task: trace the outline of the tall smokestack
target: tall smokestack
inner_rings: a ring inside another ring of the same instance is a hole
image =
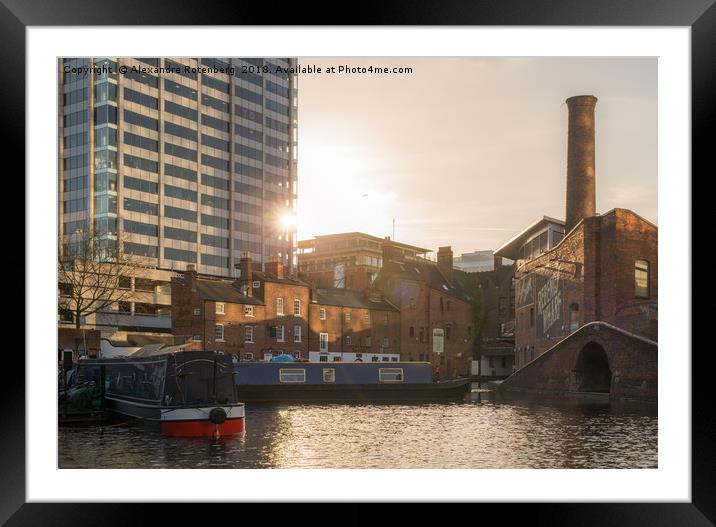
[[[597,98],[591,95],[572,96],[566,100],[569,112],[568,136],[567,185],[565,229],[567,233],[582,219],[596,214],[595,195],[595,127],[594,112]]]

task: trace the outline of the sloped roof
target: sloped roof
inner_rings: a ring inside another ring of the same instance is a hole
[[[208,300],[241,304],[260,305],[264,305],[260,299],[242,294],[238,288],[233,283],[220,280],[209,280],[197,279],[197,295],[204,300]]]
[[[297,278],[285,275],[283,278],[280,278],[276,275],[272,273],[265,271],[252,271],[252,280],[261,280],[271,282],[282,283],[294,285],[299,285],[308,287],[307,283]]]
[[[470,303],[473,299],[470,293],[473,285],[468,273],[453,268],[453,283],[450,284],[434,262],[410,260],[398,261],[392,260],[384,263],[379,276],[381,282],[391,277],[426,283],[429,287],[445,294]]]
[[[334,288],[320,288],[315,290],[315,294],[312,300],[319,304],[334,306],[384,310],[399,311],[396,307],[384,300],[372,300],[368,298],[361,292],[347,290]]]

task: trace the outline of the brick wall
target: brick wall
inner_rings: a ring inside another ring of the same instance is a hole
[[[655,342],[630,335],[605,323],[591,323],[584,326],[544,354],[538,357],[516,372],[500,385],[500,390],[514,390],[547,393],[551,392],[556,393],[591,391],[589,387],[584,386],[585,378],[591,373],[580,360],[580,354],[587,349],[603,350],[609,370],[609,394],[614,397],[631,397],[647,399],[656,399],[658,391],[658,349]]]
[[[657,336],[657,228],[631,211],[623,209],[615,209],[604,215],[586,218],[553,250],[521,266],[516,273],[518,280],[515,314],[515,333],[516,363],[519,368],[551,347],[571,333],[574,329],[592,321],[601,320],[654,340]],[[635,262],[638,258],[648,260],[650,267],[650,294],[648,299],[635,298]]]

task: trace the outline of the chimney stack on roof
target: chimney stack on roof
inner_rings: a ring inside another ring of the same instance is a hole
[[[279,260],[274,260],[265,263],[265,271],[272,274],[281,279],[285,277],[285,272],[283,263]]]
[[[253,271],[252,260],[250,252],[244,251],[237,266],[239,270],[239,276],[236,282],[238,284],[241,291],[248,296],[252,296],[252,285]]]
[[[443,247],[439,247],[437,257],[437,264],[438,268],[451,285],[453,281],[453,252],[450,246],[445,246]]]
[[[568,98],[566,101],[569,113],[568,130],[567,176],[566,209],[565,228],[568,233],[582,218],[596,215],[595,190],[595,119],[594,115],[597,98],[591,95],[581,95]]]
[[[383,265],[384,265],[390,261],[404,261],[404,256],[403,251],[398,248],[388,235],[383,240],[381,247],[382,251],[382,255]]]
[[[188,286],[191,292],[196,292],[197,288],[197,275],[196,268],[195,264],[186,264],[186,270],[184,274],[184,282],[186,286]]]

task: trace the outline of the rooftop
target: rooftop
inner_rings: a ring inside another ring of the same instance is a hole
[[[544,216],[533,223],[500,247],[494,253],[495,256],[508,258],[516,261],[519,257],[519,251],[523,244],[534,234],[542,229],[546,226],[552,224],[564,227],[566,222],[548,216]]]
[[[335,241],[346,240],[356,238],[361,238],[380,243],[386,241],[386,239],[368,234],[359,232],[351,232],[347,233],[341,233],[315,236],[313,239],[298,241],[298,248],[309,248],[314,246],[317,241]],[[391,240],[393,245],[397,247],[414,251],[419,254],[423,254],[431,251],[425,248]]]
[[[315,294],[313,299],[316,303],[333,306],[384,310],[397,311],[397,308],[390,303],[384,300],[372,300],[368,298],[361,292],[332,288],[320,288],[315,290]]]

